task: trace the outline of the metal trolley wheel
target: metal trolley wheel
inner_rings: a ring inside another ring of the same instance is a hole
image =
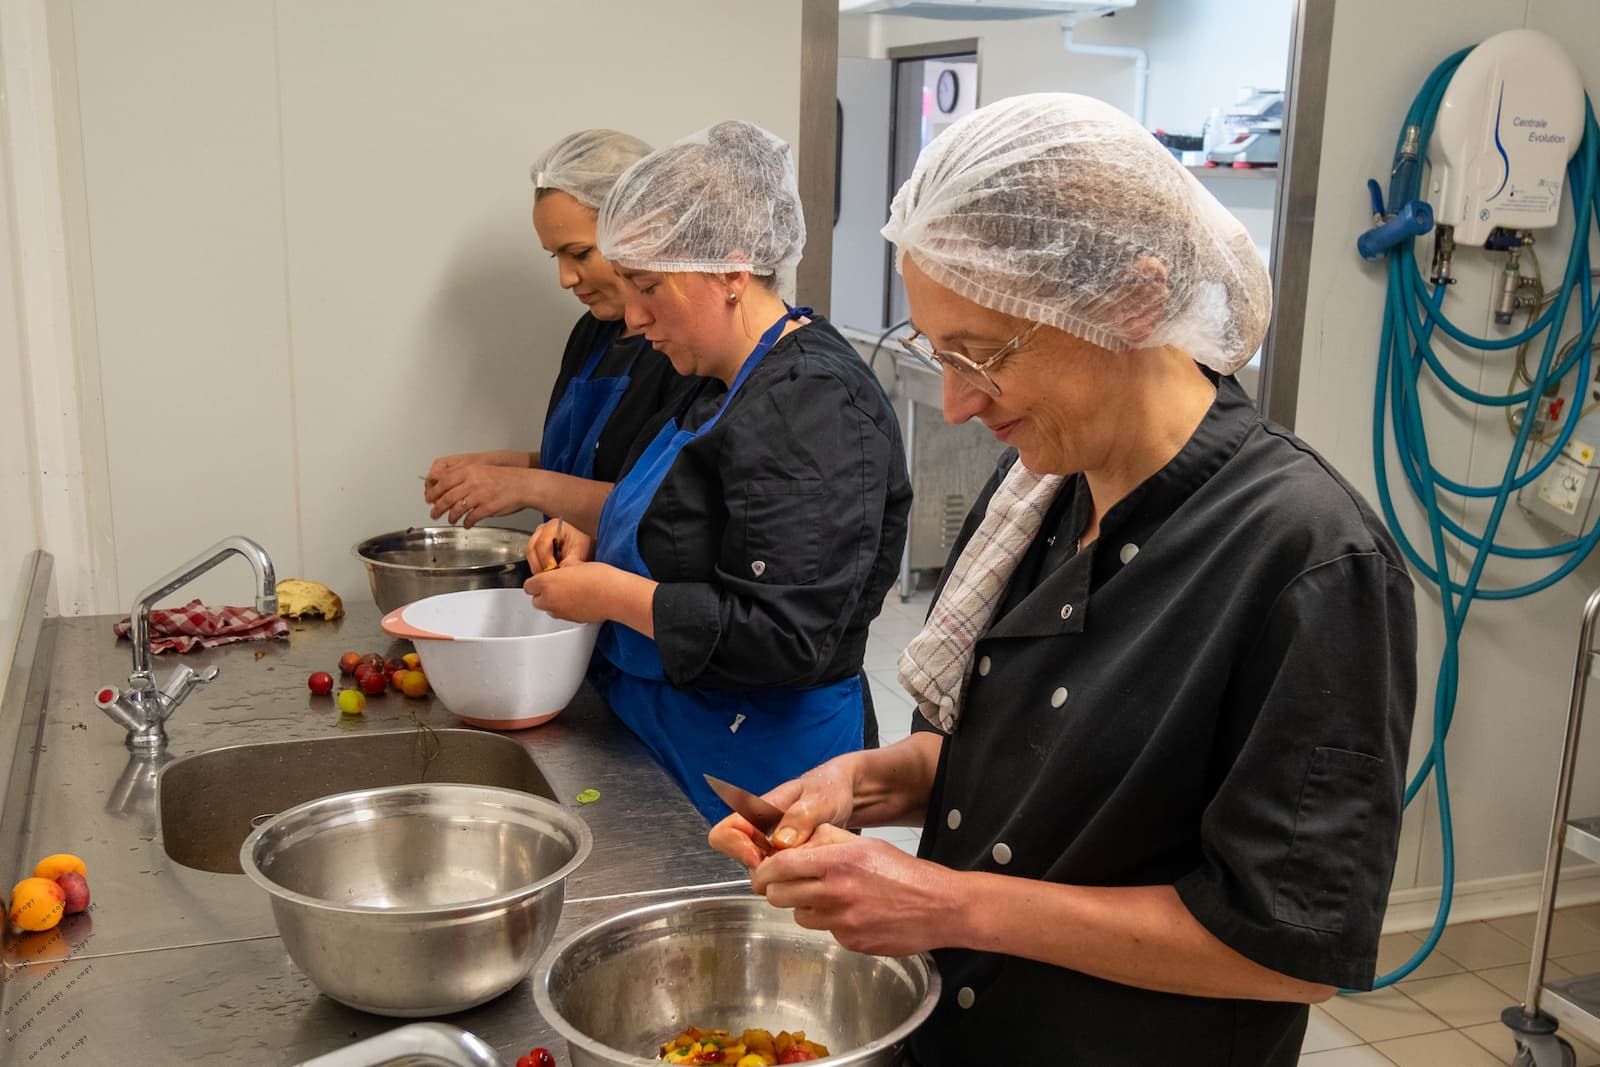
[[[1511,1067],[1576,1067],[1576,1054],[1571,1045],[1563,1039],[1553,1035],[1516,1036],[1517,1051]]]

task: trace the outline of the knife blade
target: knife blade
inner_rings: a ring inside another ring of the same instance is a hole
[[[709,774],[703,774],[704,780],[722,801],[751,823],[754,828],[764,836],[768,836],[779,826],[786,812],[751,792]]]

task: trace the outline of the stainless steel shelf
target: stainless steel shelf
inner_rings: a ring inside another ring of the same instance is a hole
[[[1556,1019],[1562,1032],[1576,1036],[1590,1044],[1600,1044],[1600,975],[1589,975],[1546,983],[1542,988],[1540,1008]]]
[[[1568,820],[1564,843],[1567,849],[1593,862],[1600,863],[1600,816]]]
[[[1190,166],[1186,168],[1203,180],[1211,179],[1230,180],[1275,180],[1279,173],[1280,167],[1259,167],[1249,168]]]

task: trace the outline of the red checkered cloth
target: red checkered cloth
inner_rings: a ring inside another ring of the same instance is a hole
[[[210,648],[244,641],[288,638],[289,626],[280,616],[265,615],[253,608],[229,606],[217,608],[205,606],[198,598],[179,608],[151,610],[149,620],[152,653],[172,651],[188,652],[198,648]],[[127,638],[132,630],[131,619],[125,618],[113,626],[116,637]]]

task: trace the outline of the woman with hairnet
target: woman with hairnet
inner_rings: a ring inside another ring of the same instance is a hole
[[[591,675],[616,714],[641,738],[701,812],[714,822],[729,811],[704,780],[706,772],[762,792],[833,756],[861,748],[870,705],[862,671],[867,632],[896,573],[906,534],[911,487],[892,406],[865,363],[832,326],[781,299],[778,288],[800,260],[805,229],[788,145],[748,122],[723,122],[639,161],[613,187],[600,213],[599,247],[627,281],[626,318],[683,375],[702,376],[709,384],[649,441],[641,438],[629,468],[608,493],[595,488],[591,514],[541,526],[529,548],[536,572],[526,585],[537,607],[563,619],[606,622],[596,648],[603,662]]]
[[[529,507],[559,515],[576,479],[615,480],[636,437],[659,424],[662,411],[678,401],[693,383],[676,375],[663,355],[652,350],[639,331],[623,324],[622,281],[596,247],[597,210],[620,174],[652,149],[631,135],[607,129],[588,129],[566,136],[549,148],[530,170],[534,191],[532,219],[541,244],[556,262],[559,283],[588,308],[570,332],[545,415],[539,451],[495,451],[454,454],[435,459],[426,477],[424,491],[435,519],[444,515],[467,526]]]
[[[883,955],[933,950],[944,980],[940,1004],[911,1044],[920,1065],[1295,1065],[1312,1001],[1371,984],[1396,847],[1416,678],[1412,580],[1379,518],[1307,445],[1261,419],[1232,375],[1262,341],[1269,313],[1269,280],[1243,229],[1137,124],[1108,105],[1074,95],[1008,98],[960,120],[928,147],[894,200],[885,233],[896,245],[916,333],[905,344],[942,368],[947,420],[980,419],[1010,449],[967,520],[924,628],[899,663],[924,720],[904,743],[835,759],[767,794],[787,814],[768,851],[747,822],[733,815],[711,831],[714,845],[751,866],[754,889],[849,947]],[[884,824],[922,825],[919,856],[836,829]]]

